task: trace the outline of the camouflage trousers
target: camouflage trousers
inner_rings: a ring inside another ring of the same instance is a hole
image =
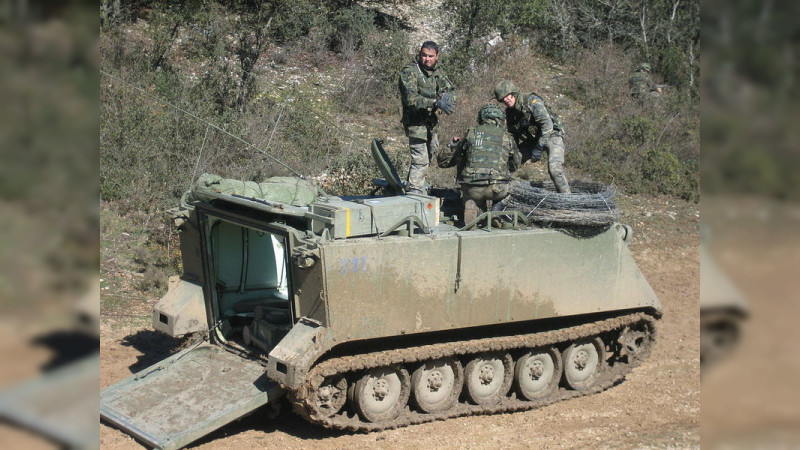
[[[529,142],[525,142],[519,143],[519,150],[522,156],[522,164],[527,161],[536,162],[540,160],[544,150],[548,153],[548,158],[547,162],[549,175],[559,193],[571,193],[570,188],[564,171],[565,155],[565,148],[562,136],[552,136],[541,146],[537,146]]]
[[[411,154],[411,161],[407,178],[408,182],[407,190],[424,192],[425,188],[425,175],[430,162],[438,152],[439,146],[438,134],[436,130],[428,129],[426,138],[409,136],[409,146]]]
[[[493,205],[505,198],[508,194],[509,190],[509,182],[498,182],[496,183],[479,185],[464,183],[461,185],[462,193],[462,201],[464,209],[464,223],[467,224],[474,220],[480,214],[484,212],[488,209],[487,201],[492,201]]]
[[[550,177],[559,193],[571,193],[570,187],[564,172],[565,154],[565,149],[562,136],[551,136],[548,140],[544,147],[548,154],[548,170]]]

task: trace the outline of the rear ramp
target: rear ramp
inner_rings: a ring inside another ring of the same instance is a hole
[[[247,359],[227,351],[220,347],[203,342],[178,353],[102,391],[100,395],[100,414],[102,419],[126,431],[148,445],[162,449],[175,449],[180,448],[202,437],[272,401],[279,400],[285,392],[275,383],[268,380],[264,367],[256,361]]]

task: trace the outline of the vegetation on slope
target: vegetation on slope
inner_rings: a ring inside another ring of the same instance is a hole
[[[408,5],[412,11],[424,0],[389,1],[235,0],[171,1],[167,2],[103,0],[101,6],[100,192],[104,207],[104,238],[112,242],[118,232],[148,236],[149,245],[137,247],[125,267],[140,274],[132,292],[162,291],[164,278],[177,268],[174,238],[161,213],[172,207],[201,172],[212,172],[227,177],[258,181],[273,175],[303,174],[334,194],[365,193],[377,173],[368,151],[371,138],[380,137],[403,174],[409,158],[399,119],[396,74],[420,43],[408,41],[416,20],[449,24],[440,42],[444,50],[441,63],[456,82],[460,96],[456,113],[443,119],[440,137],[443,144],[473,124],[478,107],[492,100],[492,85],[502,79],[511,79],[524,90],[539,92],[566,121],[567,174],[608,182],[629,193],[665,194],[692,201],[699,199],[699,38],[698,1],[613,2],[530,0],[445,0],[439,8],[441,17],[397,17],[388,6]],[[643,105],[629,98],[627,79],[634,67],[646,59],[659,78],[674,87]],[[430,180],[440,184],[454,183],[453,171],[433,169]],[[543,163],[528,165],[519,175],[534,179]]]

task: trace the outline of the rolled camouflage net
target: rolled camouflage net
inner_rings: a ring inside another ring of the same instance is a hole
[[[594,227],[607,226],[619,219],[619,215],[615,201],[616,191],[610,186],[601,183],[578,181],[570,182],[572,194],[558,193],[551,181],[541,182],[528,182],[516,180],[511,183],[510,195],[503,201],[507,209],[516,209],[526,214],[529,219],[538,224],[548,226],[589,226]]]

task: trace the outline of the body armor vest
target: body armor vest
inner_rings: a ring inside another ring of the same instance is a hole
[[[508,151],[503,146],[504,129],[492,124],[483,124],[475,128],[467,135],[468,145],[465,168],[462,174],[462,181],[470,183],[479,182],[490,182],[510,179],[510,174],[508,170]]]

